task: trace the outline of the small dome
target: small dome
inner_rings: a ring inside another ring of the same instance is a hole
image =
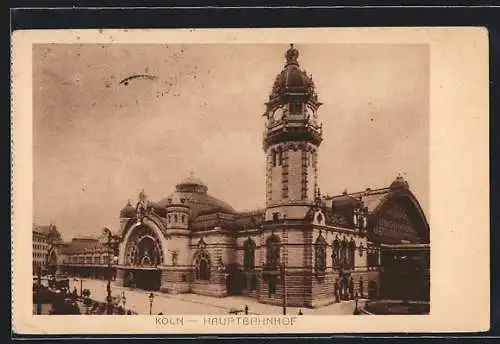
[[[168,207],[172,205],[179,206],[185,206],[190,208],[190,213],[193,218],[201,214],[207,213],[222,212],[232,214],[237,213],[230,205],[212,196],[207,193],[208,188],[200,179],[196,178],[191,174],[191,176],[183,180],[176,185],[176,191],[165,198],[156,203],[156,207]]]
[[[132,218],[136,216],[136,209],[131,205],[130,200],[129,200],[126,205],[120,212],[120,218]]]
[[[176,185],[176,190],[179,192],[193,192],[206,193],[208,189],[206,185],[198,178],[194,177],[193,173],[191,173],[189,177],[186,178],[180,182]]]
[[[391,189],[398,188],[409,188],[409,185],[407,181],[400,175],[391,183],[390,187]]]

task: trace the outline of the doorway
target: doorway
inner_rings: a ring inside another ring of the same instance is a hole
[[[161,271],[156,269],[136,269],[138,270],[129,271],[125,278],[124,285],[129,287],[142,289],[149,291],[156,291],[160,290],[161,282]]]

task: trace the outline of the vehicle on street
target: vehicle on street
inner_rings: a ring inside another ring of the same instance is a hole
[[[52,288],[65,288],[69,289],[69,279],[67,275],[63,274],[56,274],[56,275],[49,279],[49,286]]]

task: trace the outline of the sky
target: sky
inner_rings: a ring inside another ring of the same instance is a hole
[[[265,204],[265,154],[262,148],[265,104],[275,78],[284,66],[287,44],[265,45],[231,44],[146,45],[106,44],[46,44],[33,46],[33,127],[34,221],[38,224],[55,223],[66,241],[75,236],[98,235],[105,226],[117,231],[119,224],[119,212],[129,199],[134,204],[143,188],[151,201],[157,201],[173,193],[176,183],[192,173],[206,184],[210,194],[230,204],[237,210],[261,209]],[[319,150],[319,185],[322,192],[329,195],[387,186],[400,174],[406,178],[426,214],[429,206],[429,51],[428,45],[360,44],[298,44],[300,66],[313,77],[322,106],[318,113],[323,123],[323,142]],[[123,79],[139,74],[153,75],[156,79],[136,78],[120,84]]]

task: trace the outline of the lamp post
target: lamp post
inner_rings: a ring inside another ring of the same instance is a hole
[[[126,301],[126,297],[123,291],[122,293],[122,301],[123,307],[125,310]]]
[[[108,270],[107,293],[107,314],[112,314],[112,304],[111,306],[112,300],[111,291],[112,263],[117,263],[118,257],[114,255],[114,246],[116,237],[113,236],[111,230],[105,227],[103,231],[107,238],[106,245],[108,248]]]
[[[280,265],[282,283],[283,295],[283,315],[286,315],[286,276],[285,265],[286,264],[282,263]]]
[[[79,279],[80,283],[80,297],[84,296],[83,295],[83,279],[81,278]],[[76,278],[74,278],[74,281],[76,282],[79,280]]]
[[[149,306],[150,306],[149,310],[149,314],[152,315],[152,305],[154,298],[154,294],[151,292],[149,295]]]
[[[42,271],[41,266],[37,266],[37,285],[36,289],[37,289],[36,293],[37,299],[37,314],[42,314],[41,294],[41,277]]]

